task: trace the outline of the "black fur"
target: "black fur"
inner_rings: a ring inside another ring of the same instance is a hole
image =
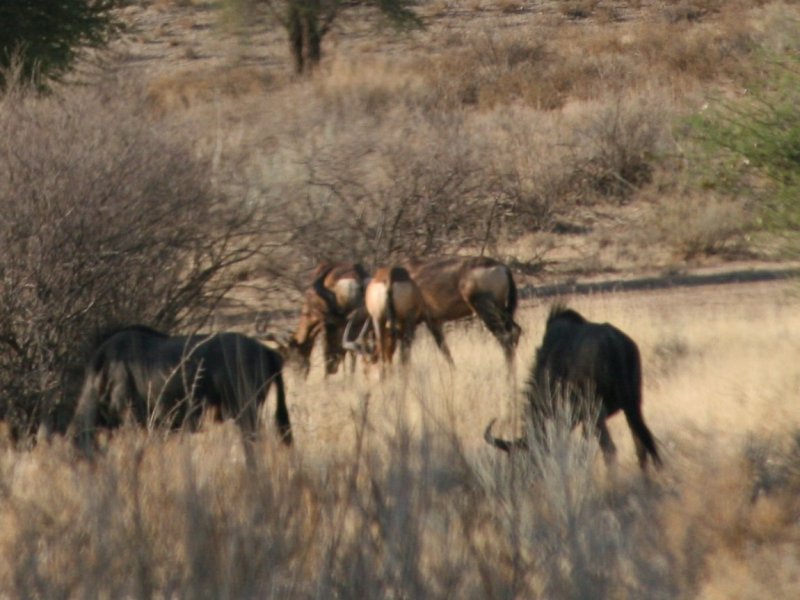
[[[115,428],[129,417],[142,426],[152,421],[174,428],[187,425],[192,429],[196,428],[203,410],[208,407],[215,408],[218,419],[235,419],[245,437],[253,438],[257,431],[259,409],[265,401],[270,386],[274,383],[277,391],[276,426],[284,444],[291,444],[292,436],[282,376],[282,360],[279,354],[251,338],[237,333],[221,333],[208,335],[170,336],[147,327],[135,325],[107,333],[90,358],[85,372],[83,388],[70,429],[77,442],[85,448],[91,447],[96,427]]]
[[[583,421],[590,415],[597,415],[594,425],[599,436],[602,449],[609,461],[616,450],[604,420],[620,411],[624,412],[635,441],[640,465],[644,470],[649,455],[657,466],[661,463],[655,441],[643,418],[641,410],[642,394],[641,360],[638,348],[632,339],[613,325],[589,322],[577,312],[562,305],[555,305],[549,314],[545,334],[530,375],[526,393],[534,425],[554,416],[558,400],[565,400],[571,403],[573,409],[589,408],[589,410],[573,410],[578,422]],[[527,447],[524,440],[507,441],[491,437],[491,423],[484,434],[488,442],[505,451]],[[587,399],[599,400],[600,405],[585,407],[580,404]]]

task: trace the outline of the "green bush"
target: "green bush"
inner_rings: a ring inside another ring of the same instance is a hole
[[[736,99],[716,101],[691,120],[693,136],[700,142],[700,149],[712,156],[710,164],[707,160],[700,161],[707,169],[702,175],[702,187],[732,195],[754,198],[761,206],[760,222],[764,227],[793,231],[800,228],[800,56],[792,55],[779,59],[766,59],[759,75]]]
[[[82,48],[103,46],[119,26],[111,11],[120,0],[28,0],[24,2],[0,2],[0,91],[6,87],[6,73],[15,62],[19,62],[24,79],[41,86],[49,79],[57,79],[71,67]]]

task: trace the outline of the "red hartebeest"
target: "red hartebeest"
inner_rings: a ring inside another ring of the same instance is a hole
[[[312,284],[307,288],[296,329],[289,339],[287,344],[289,357],[299,359],[303,371],[307,376],[310,366],[310,357],[316,338],[320,333],[324,333],[324,350],[326,374],[332,374],[336,372],[345,352],[342,343],[342,334],[347,322],[348,315],[363,305],[364,291],[368,275],[360,264],[340,263],[338,264],[322,264],[316,268]]]
[[[521,330],[513,318],[517,303],[517,290],[511,271],[505,264],[487,257],[456,257],[406,261],[404,265],[420,292],[424,301],[427,324],[437,344],[446,355],[450,354],[442,333],[442,326],[444,322],[477,315],[501,344],[508,362],[512,363]]]
[[[404,267],[396,266],[391,268],[385,267],[377,270],[368,285],[365,294],[365,306],[371,320],[375,336],[375,355],[384,365],[391,363],[399,337],[401,352],[401,362],[406,365],[417,324],[424,319],[427,323],[427,318],[423,299],[420,291]]]
[[[399,336],[401,343],[402,360],[406,361],[416,325],[424,321],[431,332],[437,345],[452,364],[452,358],[441,328],[444,322],[477,314],[503,346],[507,360],[511,363],[521,330],[513,319],[517,301],[516,287],[511,273],[507,266],[493,259],[482,257],[450,257],[423,261],[409,260],[403,266],[379,269],[367,287],[365,303],[376,338],[376,355],[385,363],[390,362]],[[362,341],[371,323],[366,322],[356,342],[344,342],[347,347],[365,353]],[[348,333],[354,320],[345,328]]]

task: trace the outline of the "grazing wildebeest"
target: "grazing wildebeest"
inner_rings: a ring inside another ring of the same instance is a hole
[[[410,347],[413,340],[417,324],[422,321],[429,323],[422,295],[418,287],[403,266],[378,268],[367,286],[365,297],[365,305],[370,318],[375,336],[375,359],[386,365],[391,363],[399,338],[401,351],[401,362],[405,365],[408,361]]]
[[[596,415],[595,426],[606,462],[612,462],[616,449],[606,426],[606,419],[621,410],[624,414],[633,435],[640,467],[645,470],[649,454],[657,467],[661,464],[654,438],[645,423],[641,412],[642,390],[641,362],[638,347],[632,339],[612,325],[589,322],[577,312],[558,303],[550,311],[542,344],[537,351],[536,358],[527,386],[527,398],[535,432],[545,419],[553,417],[559,400],[567,400],[578,417],[585,419],[588,414]],[[505,451],[528,448],[526,438],[510,441],[494,438],[491,433],[492,421],[485,430],[485,438],[487,442]],[[596,409],[581,412],[580,403],[587,401]]]
[[[282,360],[279,354],[251,338],[237,333],[219,333],[208,335],[170,336],[144,326],[137,325],[117,330],[110,334],[96,347],[86,368],[83,387],[70,428],[70,435],[88,452],[93,444],[94,432],[99,427],[114,428],[131,419],[142,426],[153,423],[175,428],[186,426],[196,430],[205,408],[215,410],[217,420],[235,419],[245,440],[246,453],[257,432],[259,412],[273,383],[276,389],[275,423],[282,442],[291,446],[292,436],[282,376]]]
[[[324,333],[324,350],[326,374],[334,374],[345,355],[345,350],[342,345],[343,332],[349,315],[363,305],[364,291],[368,275],[360,264],[341,263],[332,265],[324,264],[317,267],[312,284],[306,290],[298,324],[295,331],[286,344],[289,358],[296,357],[299,361],[303,372],[307,377],[310,367],[310,356],[316,339],[320,333]]]
[[[451,355],[442,334],[442,326],[444,322],[477,315],[501,344],[509,365],[513,360],[514,353],[521,331],[519,326],[513,319],[517,304],[517,290],[511,271],[506,265],[487,257],[447,257],[423,261],[409,260],[403,264],[420,290],[425,304],[429,328],[437,344],[446,355]]]

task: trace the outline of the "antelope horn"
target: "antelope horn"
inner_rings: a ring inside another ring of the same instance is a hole
[[[497,419],[493,419],[486,428],[484,434],[484,438],[487,443],[501,450],[509,453],[513,450],[527,450],[528,446],[527,439],[523,437],[512,441],[494,437],[491,432],[491,430],[496,420]]]
[[[281,339],[277,337],[274,333],[268,332],[259,336],[262,340],[267,342],[271,342],[277,345],[279,353],[284,354],[288,352],[289,348],[289,344],[285,339]]]
[[[345,350],[356,351],[355,343],[349,341],[349,336],[352,324],[352,319],[348,319],[345,329],[343,334],[342,345]]]
[[[267,328],[270,322],[270,317],[262,313],[258,313],[255,320],[255,329],[257,334],[261,335],[265,335],[271,336],[272,334],[267,334]],[[265,337],[264,339],[270,339]],[[272,341],[277,341],[275,340],[269,340]]]
[[[353,323],[353,318],[348,320],[343,336],[343,349],[366,355],[368,353],[363,344],[363,339],[366,333],[370,323],[369,317],[366,319],[362,328],[362,329],[357,337],[354,341],[349,341],[349,333]]]

